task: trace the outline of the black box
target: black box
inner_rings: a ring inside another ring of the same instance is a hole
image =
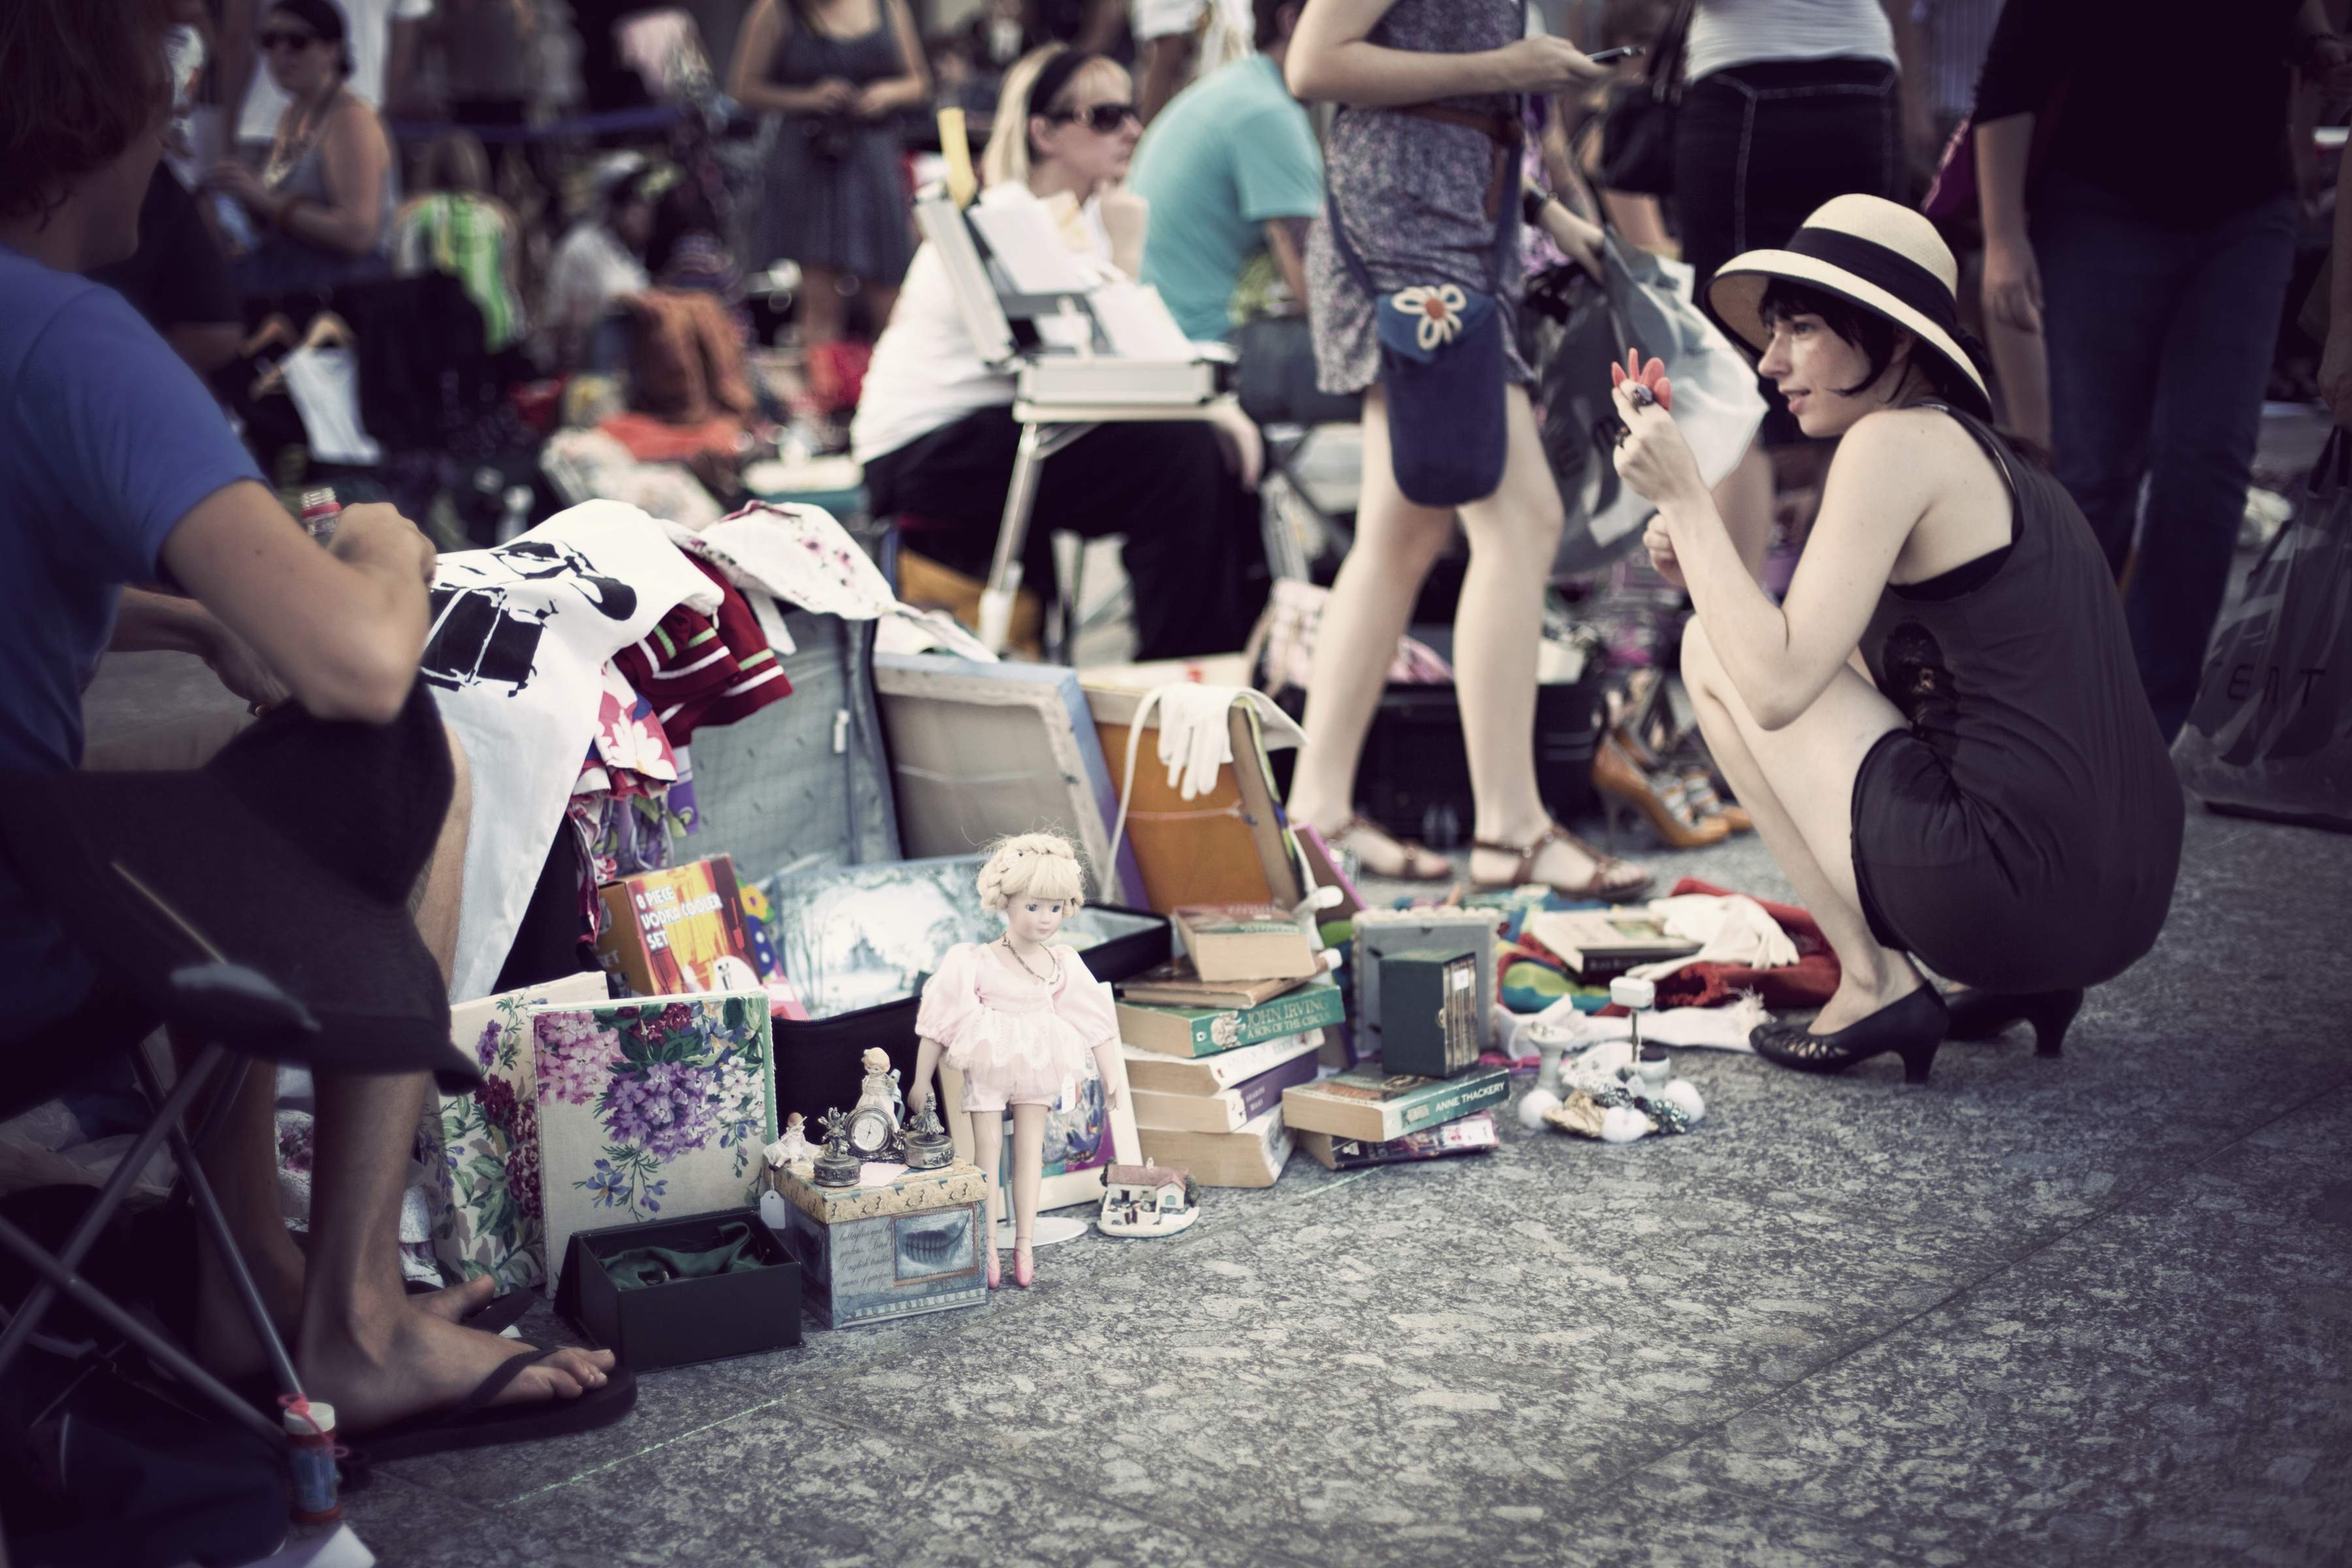
[[[856,1102],[864,1083],[863,1052],[877,1047],[885,1050],[907,1087],[914,1084],[919,1047],[915,1026],[920,1005],[919,987],[914,995],[825,1018],[797,1021],[775,1018],[772,1025],[777,1124],[781,1127],[795,1110],[803,1116],[813,1140],[828,1108],[846,1110]],[[1166,918],[1151,911],[1106,905],[1105,909],[1150,921],[1149,927],[1112,938],[1084,951],[1083,958],[1095,979],[1109,983],[1131,978],[1168,960],[1172,952],[1172,931]]]
[[[802,1269],[751,1208],[747,1207],[573,1233],[562,1268],[556,1307],[634,1372],[766,1352],[802,1343]],[[751,1250],[767,1267],[628,1290],[616,1287],[602,1259],[639,1247],[656,1246],[695,1250],[719,1245],[721,1226],[734,1220],[751,1225]]]

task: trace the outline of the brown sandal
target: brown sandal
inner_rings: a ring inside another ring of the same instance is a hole
[[[1627,902],[1643,894],[1652,884],[1653,877],[1645,872],[1638,881],[1612,885],[1608,879],[1611,868],[1631,864],[1606,855],[1556,823],[1550,823],[1543,834],[1525,847],[1473,839],[1473,848],[1517,857],[1520,863],[1511,879],[1502,882],[1471,882],[1475,891],[1486,892],[1507,890],[1530,884],[1535,864],[1546,848],[1563,842],[1580,850],[1594,862],[1594,869],[1582,887],[1571,887],[1551,884],[1555,891],[1569,898],[1597,900],[1612,903]]]
[[[1362,874],[1395,881],[1436,882],[1450,880],[1454,875],[1451,863],[1416,840],[1403,839],[1360,815],[1353,815],[1327,838],[1327,844],[1333,851],[1339,851],[1349,836],[1362,831],[1379,835],[1397,846],[1403,857],[1403,866],[1394,873],[1383,873],[1363,867],[1359,854],[1359,867]],[[1409,868],[1423,856],[1437,860],[1440,868],[1433,872],[1415,873]]]

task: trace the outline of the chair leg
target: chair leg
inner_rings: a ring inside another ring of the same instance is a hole
[[[166,1097],[160,1097],[156,1117],[134,1142],[95,1199],[89,1212],[55,1259],[59,1269],[68,1275],[79,1267],[105,1225],[110,1221],[156,1151],[179,1125],[226,1055],[214,1046],[199,1054]],[[0,1337],[0,1376],[21,1351],[55,1299],[56,1291],[44,1269],[44,1278],[27,1295]]]
[[[43,1278],[37,1290],[49,1294],[62,1293],[136,1345],[229,1416],[277,1447],[287,1442],[283,1431],[161,1335],[120,1307],[35,1243],[30,1237],[0,1216],[0,1246],[15,1253]],[[30,1318],[20,1310],[16,1323],[30,1323]]]
[[[270,1363],[281,1394],[299,1399],[304,1394],[299,1377],[233,1237],[225,1215],[199,1160],[195,1144],[174,1121],[168,1131],[172,1148],[199,1217],[237,1293],[247,1320]],[[153,1068],[142,1053],[133,1063],[143,1088],[153,1100],[162,1099]],[[232,1082],[215,1102],[217,1109],[239,1085]]]

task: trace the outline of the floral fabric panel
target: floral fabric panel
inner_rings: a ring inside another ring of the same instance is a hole
[[[754,502],[698,533],[673,527],[670,537],[685,550],[712,563],[733,585],[748,593],[755,589],[808,611],[854,620],[871,620],[895,612],[897,598],[875,562],[830,512],[815,506]]]
[[[534,1009],[530,1020],[539,1081],[540,1180],[551,1275],[559,1272],[572,1232],[753,1204],[761,1171],[761,1150],[776,1136],[768,996],[762,992],[738,992]]]
[[[468,1094],[440,1096],[426,1105],[418,1136],[434,1258],[452,1279],[495,1275],[502,1290],[537,1285],[548,1275],[539,1172],[536,1052],[530,1026],[533,1007],[602,1003],[609,993],[604,974],[592,972],[505,994],[452,1005],[453,1038],[483,1067],[484,1082]]]

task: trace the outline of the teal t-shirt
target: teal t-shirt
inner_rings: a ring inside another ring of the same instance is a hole
[[[1289,93],[1274,61],[1260,53],[1221,68],[1174,97],[1147,131],[1134,156],[1129,185],[1150,203],[1150,216],[1140,281],[1157,288],[1186,335],[1196,340],[1218,340],[1228,331],[1228,303],[1245,261],[1264,246],[1263,225],[1271,219],[1312,217],[1323,209],[1322,167],[1308,113]]]

